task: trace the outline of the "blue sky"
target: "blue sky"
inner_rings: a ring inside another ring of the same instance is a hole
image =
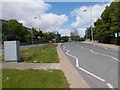
[[[75,21],[75,17],[74,16],[70,16],[72,15],[70,14],[72,10],[73,11],[75,9],[80,8],[82,6],[92,6],[98,4],[104,4],[108,2],[46,2],[49,3],[51,5],[50,9],[46,12],[49,13],[53,13],[59,15],[64,14],[68,16],[69,21],[62,25],[61,28],[70,29],[74,28],[72,27],[71,26],[70,24]],[[87,27],[85,26],[81,26],[81,28],[83,27]]]
[[[106,4],[109,2],[46,2],[49,3],[51,6],[47,12],[48,13],[53,13],[58,15],[65,14],[67,17],[68,15],[68,21],[61,26],[62,29],[73,29],[73,26],[72,28],[71,23],[76,21],[76,17],[75,16],[71,16],[71,12],[74,10],[83,6],[89,6],[87,7],[93,6],[97,4],[101,5]],[[76,27],[79,28],[86,28],[90,26],[79,26],[81,27]]]
[[[25,26],[29,27],[29,28],[33,27],[39,29],[40,29],[44,32],[52,32],[57,31],[64,36],[66,35],[70,35],[71,30],[74,28],[78,29],[80,33],[80,37],[81,35],[83,37],[85,33],[85,28],[90,26],[92,24],[93,26],[93,22],[97,20],[100,16],[104,10],[105,8],[108,4],[108,2],[104,3],[106,2],[46,2],[39,0],[17,0],[10,2],[10,0],[6,1],[8,2],[3,2],[2,5],[2,19],[8,20],[11,19],[16,19]],[[90,10],[92,14],[92,16],[91,17],[90,15]],[[38,18],[34,19],[35,15]],[[85,10],[86,10],[86,12],[82,12]],[[94,0],[90,0],[92,1]],[[31,23],[32,21],[32,25]],[[92,17],[92,20],[91,18]]]

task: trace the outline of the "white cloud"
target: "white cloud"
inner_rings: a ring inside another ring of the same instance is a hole
[[[85,36],[85,32],[86,28],[80,28],[78,29],[79,31],[80,37],[84,37]]]
[[[101,4],[95,4],[97,5],[89,6],[83,6],[72,11],[71,14],[72,16],[76,16],[76,21],[71,24],[72,27],[89,26],[91,25],[91,22],[93,25],[93,21],[94,23],[99,17],[100,19],[100,16],[104,10],[107,5],[108,5],[110,4],[105,4],[99,5]]]
[[[68,21],[68,17],[65,15],[58,15],[50,13],[46,14],[44,14],[39,17],[40,18],[35,20],[36,24],[35,22],[36,25],[33,25],[37,27],[38,25],[38,29],[40,26],[42,30],[43,28],[44,30],[52,32],[53,31],[58,31],[61,25],[66,22]]]
[[[59,33],[63,36],[70,36],[71,29],[59,29]]]
[[[3,2],[2,5],[2,17],[6,19],[14,18],[19,19],[26,19],[24,18],[30,19],[30,18],[35,16],[36,15],[40,15],[44,13],[45,11],[49,9],[50,5],[45,3],[42,1],[35,0],[37,1],[29,0],[32,2],[26,2],[28,0],[24,0],[25,2]]]
[[[50,4],[46,3],[42,0],[29,0],[29,3],[28,0],[22,0],[24,2],[20,2],[21,0],[17,0],[17,2],[2,2],[2,19],[8,20],[11,19],[16,19],[20,22],[23,23],[24,26],[31,27],[39,28],[45,31],[55,31],[59,30],[60,26],[66,22],[68,21],[68,17],[65,15],[58,15],[51,13],[46,13],[46,12],[51,6]],[[34,18],[35,17],[37,18]]]
[[[70,31],[71,33],[72,29],[59,29],[59,33],[63,35],[61,36],[70,36]],[[80,38],[81,37],[84,37],[86,28],[79,28],[77,29],[79,33]]]

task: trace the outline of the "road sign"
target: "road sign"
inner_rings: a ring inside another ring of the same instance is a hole
[[[117,34],[118,33],[115,33],[115,37],[118,37]]]

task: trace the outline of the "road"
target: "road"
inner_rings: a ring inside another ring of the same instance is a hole
[[[94,45],[90,44],[88,44],[80,42],[72,42],[70,43],[63,43],[61,46],[63,50],[70,62],[78,72],[90,86],[92,88],[110,88],[110,89],[114,88],[118,88],[118,64],[120,61],[118,59],[118,50],[116,49],[112,49],[104,47]]]

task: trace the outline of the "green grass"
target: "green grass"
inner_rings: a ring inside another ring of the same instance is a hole
[[[1,90],[2,86],[2,68],[0,68],[0,90]]]
[[[2,61],[2,57],[4,56],[0,55],[0,63]]]
[[[2,55],[0,55],[0,90],[1,90],[2,86]]]
[[[2,86],[4,88],[68,88],[68,84],[66,79],[62,71],[58,70],[50,70],[46,71],[42,70],[25,70],[9,69],[3,69],[2,74],[3,78],[2,76],[2,83],[3,81]]]
[[[21,50],[21,54],[22,58],[21,60],[25,62],[29,62],[44,63],[58,63],[59,61],[59,60],[56,47],[57,47],[57,44],[49,44],[49,45],[34,47],[24,50]]]

